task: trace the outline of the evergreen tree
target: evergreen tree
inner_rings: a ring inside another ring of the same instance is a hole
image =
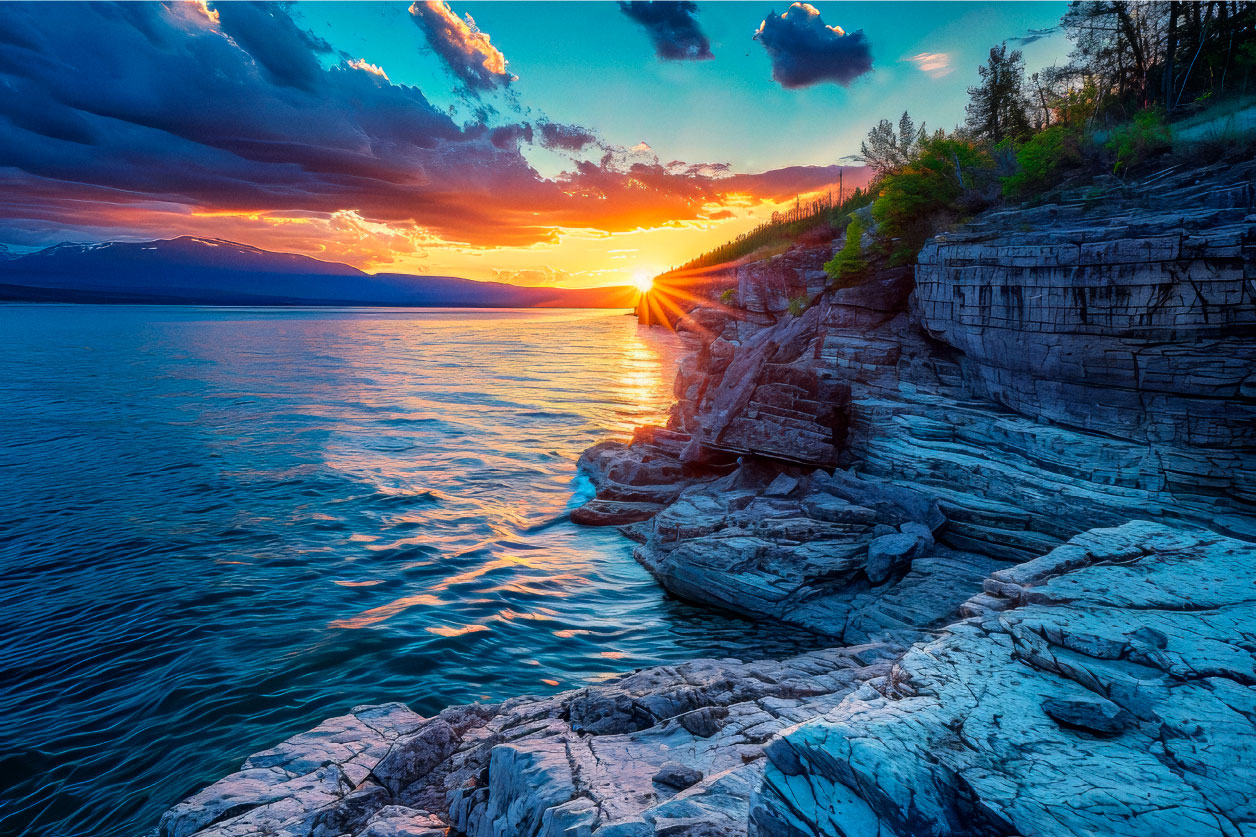
[[[1027,114],[1028,104],[1024,91],[1024,65],[1022,53],[1018,50],[1008,51],[1006,44],[991,48],[987,64],[978,68],[981,82],[968,90],[970,101],[967,107],[967,127],[976,135],[996,145],[1008,138],[1017,139],[1026,136],[1031,131]]]
[[[925,135],[925,127],[923,123],[917,128],[906,110],[899,120],[897,132],[893,123],[884,118],[869,133],[868,137],[861,145],[861,158],[880,175],[903,167],[915,156]]]

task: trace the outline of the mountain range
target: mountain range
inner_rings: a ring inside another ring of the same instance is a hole
[[[363,306],[632,308],[637,302],[638,290],[629,286],[576,289],[520,286],[452,277],[389,273],[369,274],[347,265],[294,254],[268,251],[227,240],[185,236],[166,240],[88,244],[61,244],[21,256],[8,251],[0,256],[0,300],[57,302],[240,305],[359,305]]]

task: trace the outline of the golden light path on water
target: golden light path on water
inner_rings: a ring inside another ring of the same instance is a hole
[[[407,364],[413,346],[430,368],[413,372],[414,390],[402,394],[365,386],[355,393],[366,409],[397,413],[407,421],[435,420],[479,436],[499,435],[495,445],[477,451],[491,468],[517,469],[519,457],[532,453],[523,442],[493,431],[522,415],[542,419],[549,414],[574,413],[602,425],[610,436],[627,437],[636,426],[664,421],[675,347],[671,336],[653,329],[623,328],[625,317],[608,320],[606,312],[547,312],[529,317],[510,317],[509,324],[516,332],[495,357],[482,356],[475,360],[478,373],[473,380],[444,377],[437,369],[466,366],[471,357],[438,355],[436,368],[431,367],[434,346],[487,346],[502,343],[500,315],[364,324],[353,340],[371,351],[359,361],[365,368]],[[383,494],[402,498],[422,493],[440,501],[440,509],[415,516],[415,533],[393,540],[375,536],[364,538],[366,553],[390,553],[417,544],[441,548],[442,556],[405,563],[403,570],[419,569],[446,558],[474,554],[481,558],[475,567],[428,585],[424,593],[404,596],[351,617],[331,620],[329,628],[361,628],[376,624],[415,606],[437,608],[450,604],[449,595],[466,605],[465,591],[485,578],[508,574],[510,579],[477,588],[485,595],[512,593],[526,595],[541,585],[551,594],[578,589],[584,568],[580,556],[557,550],[511,549],[512,533],[550,522],[565,511],[572,470],[568,466],[586,445],[554,440],[555,469],[527,465],[542,493],[527,499],[505,488],[495,497],[477,491],[470,500],[449,489],[448,481],[461,482],[466,474],[450,474],[446,468],[459,468],[463,461],[434,456],[419,462],[398,459],[388,446],[334,445],[324,449],[325,464],[359,479],[368,480]],[[545,621],[552,611],[539,607],[526,615],[507,609],[491,614],[485,623],[428,627],[427,631],[449,637],[488,629],[491,622],[521,618]],[[440,523],[457,521],[468,512],[489,517],[490,537],[468,543],[459,527],[443,534]],[[608,416],[591,414],[587,400],[590,389],[604,389],[612,407]],[[375,586],[382,579],[356,578],[336,581],[345,586]],[[579,334],[576,344],[557,345]],[[460,405],[451,415],[450,402]]]

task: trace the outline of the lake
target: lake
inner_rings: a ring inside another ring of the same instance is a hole
[[[565,515],[592,492],[574,464],[585,447],[665,418],[679,345],[675,337],[616,311],[495,311],[0,305],[0,742],[0,833],[135,835],[152,828],[164,809],[236,767],[248,755],[360,704],[399,700],[428,715],[452,703],[556,692],[639,667],[701,656],[765,656],[799,650],[807,641],[669,600],[632,558],[632,543],[613,530],[575,527]]]

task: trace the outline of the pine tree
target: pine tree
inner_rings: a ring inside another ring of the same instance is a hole
[[[918,151],[920,143],[925,138],[925,127],[923,123],[917,128],[906,110],[899,120],[897,132],[893,123],[883,118],[869,133],[868,137],[861,145],[861,158],[881,176],[906,165]]]
[[[1024,65],[1022,53],[1018,50],[1008,51],[1006,44],[991,48],[987,64],[978,68],[981,82],[968,90],[970,101],[967,107],[967,127],[975,134],[996,145],[1008,138],[1017,139],[1026,136],[1031,131],[1027,114],[1028,104],[1024,91]]]

